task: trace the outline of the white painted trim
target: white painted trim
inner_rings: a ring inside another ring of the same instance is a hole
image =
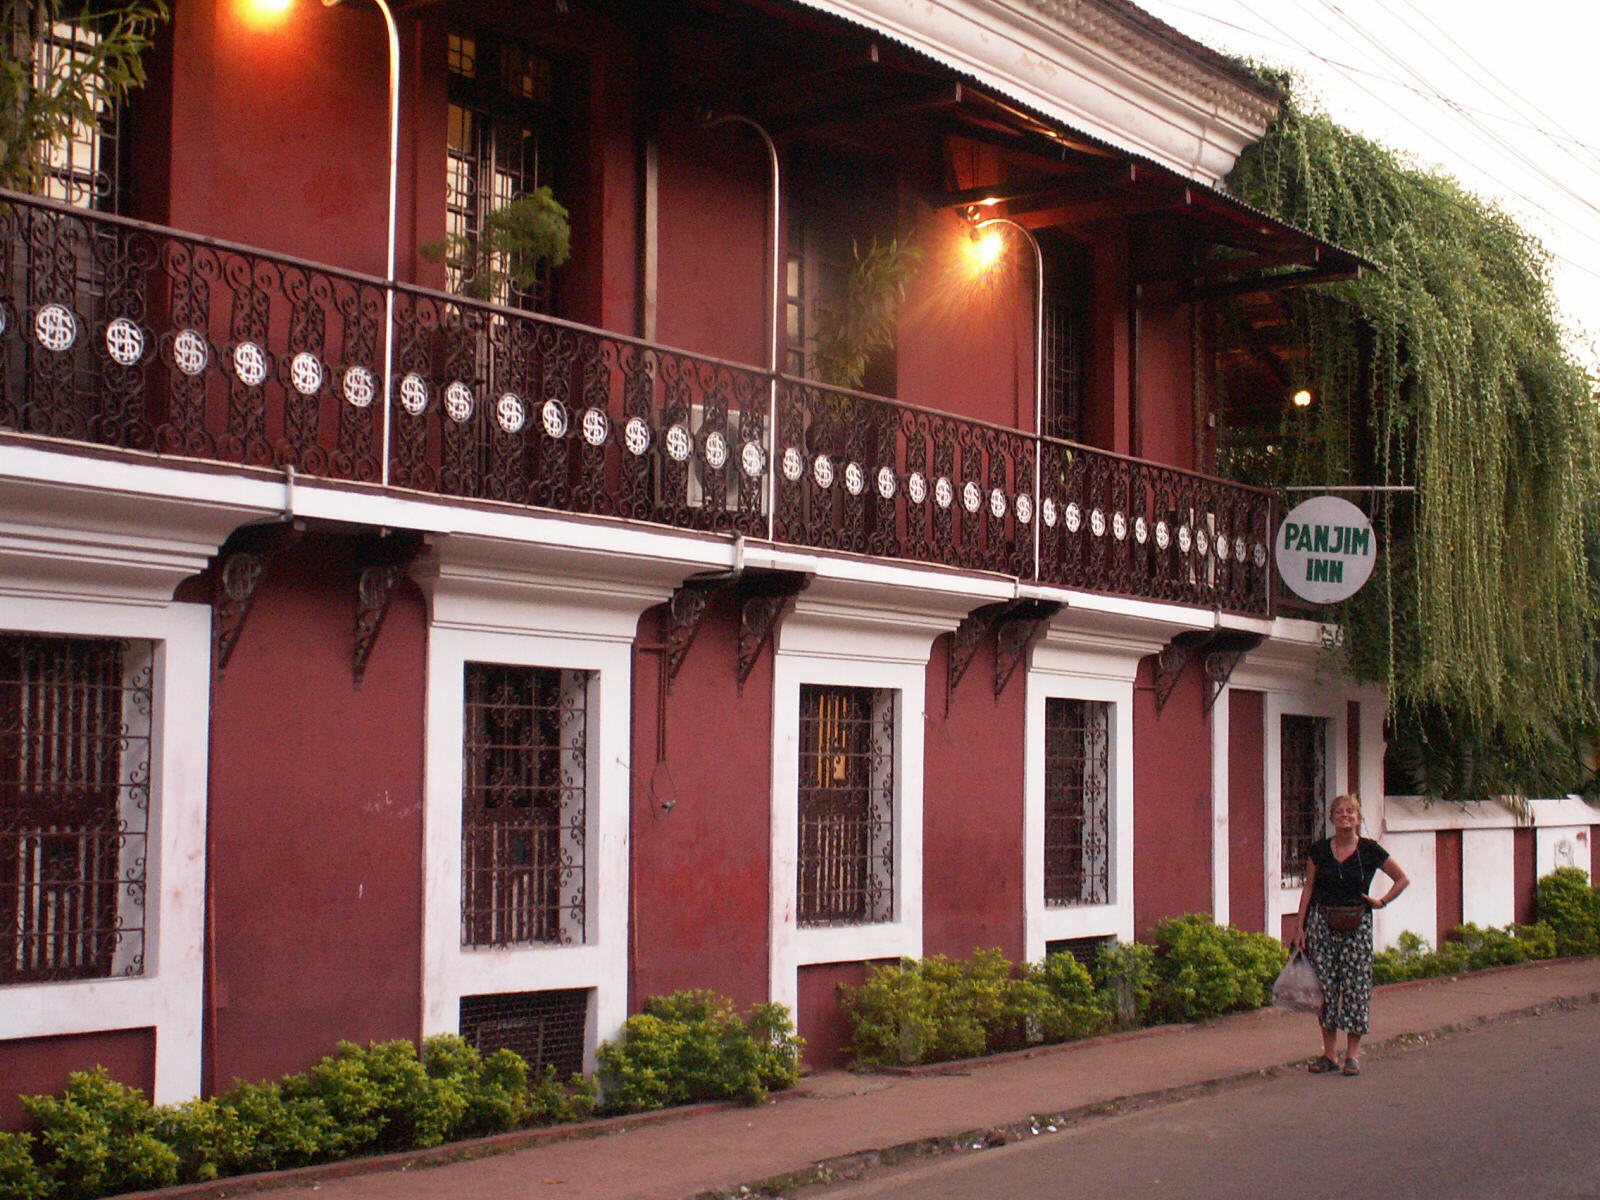
[[[154,643],[149,845],[156,849],[148,863],[144,974],[137,977],[0,988],[0,1040],[92,1033],[153,1026],[155,1033],[155,1073],[152,1099],[158,1103],[180,1102],[200,1094],[201,1053],[211,622],[209,607],[170,603],[160,607],[145,597],[125,597],[128,576],[114,568],[102,575],[103,594],[74,601],[18,594],[10,577],[0,581],[0,628],[28,633],[141,639]]]
[[[1220,926],[1231,922],[1230,878],[1231,865],[1230,786],[1231,688],[1223,687],[1213,703],[1210,724],[1212,759],[1211,813],[1212,817],[1212,919]]]
[[[1515,879],[1515,830],[1510,828],[1465,829],[1462,833],[1462,922],[1487,927],[1500,927],[1515,921],[1516,902]]]
[[[422,1021],[424,1035],[458,1031],[460,998],[465,995],[575,988],[592,991],[584,1065],[593,1070],[598,1043],[614,1036],[627,1016],[632,643],[642,611],[669,598],[668,588],[531,568],[520,544],[462,540],[439,543],[427,570],[419,571],[431,614],[427,678]],[[592,672],[588,688],[588,768],[585,942],[563,947],[465,948],[461,945],[461,815],[464,663],[504,663]]]
[[[880,31],[1064,125],[1156,161],[1186,176],[1217,187],[1245,146],[1260,138],[1277,107],[1228,77],[1099,7],[1025,0],[804,0],[808,5]]]

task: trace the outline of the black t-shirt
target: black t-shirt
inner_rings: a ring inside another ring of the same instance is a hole
[[[1325,837],[1313,843],[1307,856],[1317,871],[1312,899],[1314,903],[1330,906],[1344,906],[1360,904],[1367,893],[1378,870],[1391,856],[1380,844],[1368,838],[1359,838],[1354,852],[1341,863],[1334,855],[1330,838]]]

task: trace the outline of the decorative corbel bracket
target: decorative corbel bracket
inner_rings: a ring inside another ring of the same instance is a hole
[[[953,634],[948,661],[947,697],[952,696],[976,655],[978,648],[995,629],[1009,602],[996,602],[977,608],[960,622]]]
[[[674,680],[698,632],[718,584],[714,582],[699,582],[691,580],[676,589],[661,615],[661,641],[665,648],[668,686]]]
[[[213,592],[213,630],[214,652],[218,673],[225,671],[246,622],[261,580],[273,560],[299,541],[304,529],[300,523],[286,521],[260,525],[248,525],[236,530],[218,553]]]
[[[1028,646],[1035,640],[1041,630],[1063,607],[1060,602],[1020,599],[1010,603],[1000,616],[995,629],[996,645],[994,689],[997,701],[1025,657]]]
[[[362,568],[358,577],[352,660],[353,679],[357,688],[362,684],[366,667],[387,613],[396,585],[408,575],[409,566],[423,547],[420,534],[403,530],[364,543],[357,558]]]
[[[1211,639],[1211,631],[1186,631],[1177,634],[1157,655],[1154,667],[1156,704],[1158,713],[1163,709],[1189,663],[1196,654],[1202,652]]]
[[[1259,646],[1264,639],[1262,634],[1237,631],[1221,631],[1213,636],[1206,649],[1204,668],[1208,685],[1204,701],[1205,711],[1210,711],[1238,665],[1249,652]]]
[[[809,584],[811,576],[803,573],[773,570],[745,571],[738,584],[741,595],[738,647],[738,685],[740,694],[764,647],[770,644],[779,622],[793,598]]]

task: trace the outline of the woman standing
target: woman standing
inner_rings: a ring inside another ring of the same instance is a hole
[[[1292,927],[1291,944],[1307,952],[1325,992],[1320,1018],[1323,1053],[1308,1069],[1313,1073],[1340,1071],[1348,1077],[1360,1074],[1359,1045],[1368,1028],[1373,971],[1373,908],[1384,908],[1409,886],[1407,875],[1377,841],[1359,836],[1361,813],[1359,798],[1340,794],[1331,803],[1328,816],[1335,833],[1316,841],[1310,847],[1296,924]],[[1391,886],[1381,898],[1374,899],[1367,894],[1379,869],[1391,879]],[[1343,1029],[1347,1038],[1342,1069],[1336,1055],[1337,1033]]]

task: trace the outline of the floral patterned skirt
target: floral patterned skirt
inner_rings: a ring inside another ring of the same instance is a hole
[[[1307,949],[1324,990],[1324,1003],[1319,1017],[1322,1028],[1363,1035],[1368,1032],[1373,970],[1373,920],[1370,908],[1363,916],[1360,925],[1351,933],[1337,933],[1330,928],[1320,905],[1311,905],[1307,923]]]

